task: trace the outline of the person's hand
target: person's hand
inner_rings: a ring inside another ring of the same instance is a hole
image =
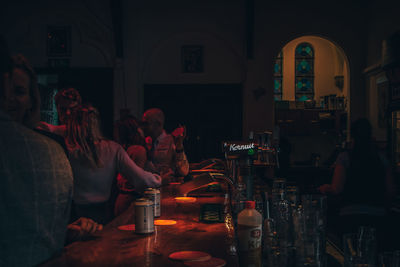
[[[331,185],[329,184],[325,184],[321,186],[318,188],[318,191],[323,194],[326,194],[331,192]]]
[[[145,143],[146,147],[148,150],[149,151],[151,150],[152,146],[152,138],[150,136],[146,136],[148,137],[145,137]]]
[[[52,132],[53,130],[53,125],[47,123],[43,121],[39,121],[38,123],[37,121],[36,127],[37,129],[48,132]]]
[[[82,217],[67,226],[68,233],[68,239],[71,240],[77,240],[85,236],[91,235],[98,231],[100,231],[103,229],[103,225],[97,223],[91,219]]]
[[[183,140],[185,139],[186,135],[186,127],[181,125],[179,125],[179,127],[175,129],[172,133],[172,135],[174,139],[175,145],[177,150],[182,150],[184,149],[183,144]]]

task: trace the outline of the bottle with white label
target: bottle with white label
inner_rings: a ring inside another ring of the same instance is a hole
[[[262,237],[262,216],[255,208],[255,201],[246,201],[246,208],[238,214],[237,223],[237,233],[239,249],[239,256],[240,266],[253,267],[261,267],[262,265],[261,249]]]

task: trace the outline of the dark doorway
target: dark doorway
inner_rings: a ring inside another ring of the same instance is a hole
[[[44,85],[40,83],[41,94],[52,89],[58,90],[65,87],[75,87],[80,93],[84,103],[90,103],[99,110],[102,123],[102,129],[105,136],[112,139],[113,125],[113,68],[71,68],[69,69],[38,69],[37,71],[39,78],[39,84],[41,80],[46,81],[46,75],[51,82]],[[50,97],[52,94],[46,94]]]
[[[223,156],[221,149],[221,142],[225,140],[241,140],[242,134],[242,84],[183,84],[175,85],[153,84],[146,84],[144,87],[144,105],[145,109],[156,107],[163,110],[166,117],[165,128],[167,132],[170,132],[180,124],[186,125],[187,131],[187,138],[185,141],[185,150],[190,162],[198,162],[204,159]]]

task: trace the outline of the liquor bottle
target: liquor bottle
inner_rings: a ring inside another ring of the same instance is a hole
[[[292,220],[291,207],[289,202],[286,198],[285,192],[281,190],[281,194],[280,199],[277,203],[276,208],[276,217],[274,218],[276,222],[277,226],[277,233],[280,240],[280,246],[283,248],[287,248],[292,246]]]
[[[260,187],[259,189],[256,185],[255,195],[254,193],[255,208],[262,216],[264,219],[264,203],[263,196],[262,198]]]
[[[235,204],[236,202],[236,212],[237,216],[245,207],[246,197],[246,185],[242,182],[240,181],[237,185],[236,199]]]
[[[248,266],[261,267],[262,265],[261,249],[262,235],[262,216],[255,208],[255,201],[246,201],[246,208],[239,213],[237,223],[237,233],[239,249],[239,256],[240,266]]]

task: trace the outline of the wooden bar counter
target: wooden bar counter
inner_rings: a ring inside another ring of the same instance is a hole
[[[162,188],[161,199],[161,217],[156,219],[176,220],[177,224],[168,226],[155,226],[155,233],[146,235],[137,234],[133,231],[119,231],[118,226],[134,223],[133,205],[124,213],[105,226],[103,230],[88,240],[79,241],[66,246],[61,254],[41,266],[138,266],[142,267],[153,266],[185,266],[182,262],[170,260],[168,256],[173,252],[187,250],[193,250],[207,252],[213,257],[222,258],[227,262],[226,266],[239,266],[238,257],[231,252],[234,238],[234,229],[228,215],[223,223],[206,223],[200,222],[200,208],[202,204],[211,203],[225,203],[222,193],[214,193],[214,197],[198,197],[196,203],[176,203],[176,185],[170,185]]]

